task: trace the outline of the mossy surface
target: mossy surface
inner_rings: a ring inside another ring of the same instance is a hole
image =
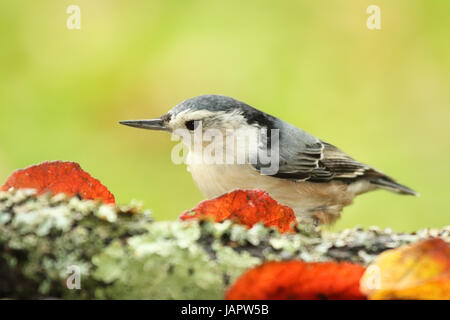
[[[414,234],[398,234],[388,230],[371,229],[367,230],[353,229],[334,234],[321,233],[298,225],[296,234],[279,234],[276,230],[257,225],[250,229],[230,222],[214,223],[206,221],[196,222],[154,222],[149,213],[136,204],[116,207],[59,195],[54,196],[44,195],[37,197],[27,189],[13,192],[0,192],[0,297],[17,298],[37,298],[50,297],[72,299],[223,299],[227,287],[246,270],[267,260],[280,260],[301,259],[307,261],[344,260],[368,264],[382,251],[432,236],[439,237],[450,243],[450,227],[439,230],[424,230]],[[80,289],[68,289],[69,266],[76,266],[80,271]]]

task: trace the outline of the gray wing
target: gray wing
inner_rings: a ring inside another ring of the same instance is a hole
[[[289,158],[284,158],[280,157],[280,165],[278,173],[273,176],[294,180],[306,180],[314,182],[326,182],[335,179],[354,179],[364,175],[367,172],[374,170],[370,167],[355,160],[334,146],[325,142],[319,141],[313,144],[307,144],[303,150],[297,150],[296,154]]]
[[[375,170],[368,166],[355,160],[333,145],[323,142],[321,142],[323,146],[322,157],[318,163],[318,168],[313,170],[310,180],[315,180],[320,181],[325,174],[329,174],[325,178],[326,181],[333,179],[354,179],[364,175],[370,172],[375,172]]]
[[[283,129],[280,134],[279,141],[279,168],[278,172],[272,175],[279,178],[294,180],[306,180],[316,182],[325,182],[334,179],[354,179],[364,175],[367,172],[375,171],[370,167],[355,160],[331,144],[326,143],[296,127],[283,123]],[[253,165],[257,170],[261,171],[261,164]],[[267,146],[266,142],[262,136],[263,140],[262,146]]]
[[[327,182],[336,179],[349,183],[351,183],[358,179],[363,178],[377,187],[403,194],[418,195],[415,191],[405,186],[398,183],[393,179],[373,168],[357,161],[336,147],[321,140],[299,129],[288,124],[284,124],[283,130],[279,140],[279,170],[271,176],[283,179],[298,181]],[[261,172],[261,165],[258,164],[253,167]],[[263,145],[266,145],[263,138]]]

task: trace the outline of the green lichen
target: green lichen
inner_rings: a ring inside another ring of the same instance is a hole
[[[149,213],[136,203],[126,206],[115,206],[58,195],[52,197],[48,194],[36,197],[30,189],[8,192],[0,192],[0,297],[17,298],[29,298],[52,297],[74,299],[222,299],[229,285],[246,270],[268,260],[280,260],[299,259],[310,261],[345,260],[368,264],[382,251],[432,236],[439,237],[450,243],[450,228],[423,230],[413,234],[401,234],[374,228],[368,230],[350,229],[336,234],[326,233],[322,234],[308,227],[298,226],[295,234],[280,234],[275,230],[259,224],[250,229],[227,221],[222,223],[173,221],[169,222],[153,222]],[[81,289],[69,289],[66,284],[69,266],[76,266],[81,272]]]

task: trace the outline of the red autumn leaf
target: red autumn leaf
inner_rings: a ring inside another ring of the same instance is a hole
[[[251,269],[242,275],[227,292],[226,299],[231,300],[315,300],[323,299],[338,300],[354,300],[367,299],[359,290],[359,281],[365,269],[363,266],[346,262],[342,263],[332,262],[324,262],[308,263],[301,261],[287,261],[285,262],[268,262],[255,268]]]
[[[232,219],[238,223],[251,227],[255,224],[261,222],[266,226],[276,227],[281,232],[286,232],[293,231],[293,226],[296,222],[296,218],[292,209],[287,206],[281,205],[262,190],[236,190],[214,199],[204,201],[198,204],[194,209],[184,212],[180,217],[181,220],[187,220],[195,218],[211,218],[218,223],[228,219]]]
[[[86,172],[82,170],[78,163],[70,162],[54,161],[52,162],[46,162],[20,170],[15,171],[7,180],[0,190],[5,192],[11,188],[19,189],[24,188],[36,189],[39,194],[50,192],[54,194],[60,193],[64,193],[70,196],[79,195],[84,199],[101,199],[105,204],[115,203],[114,197],[105,186],[100,183],[100,181],[92,177]]]

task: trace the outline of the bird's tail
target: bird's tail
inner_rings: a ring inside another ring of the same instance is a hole
[[[378,186],[380,188],[384,189],[401,194],[408,195],[419,196],[419,193],[405,186],[398,183],[390,177],[383,175],[384,176],[375,177],[369,180],[371,184]]]

